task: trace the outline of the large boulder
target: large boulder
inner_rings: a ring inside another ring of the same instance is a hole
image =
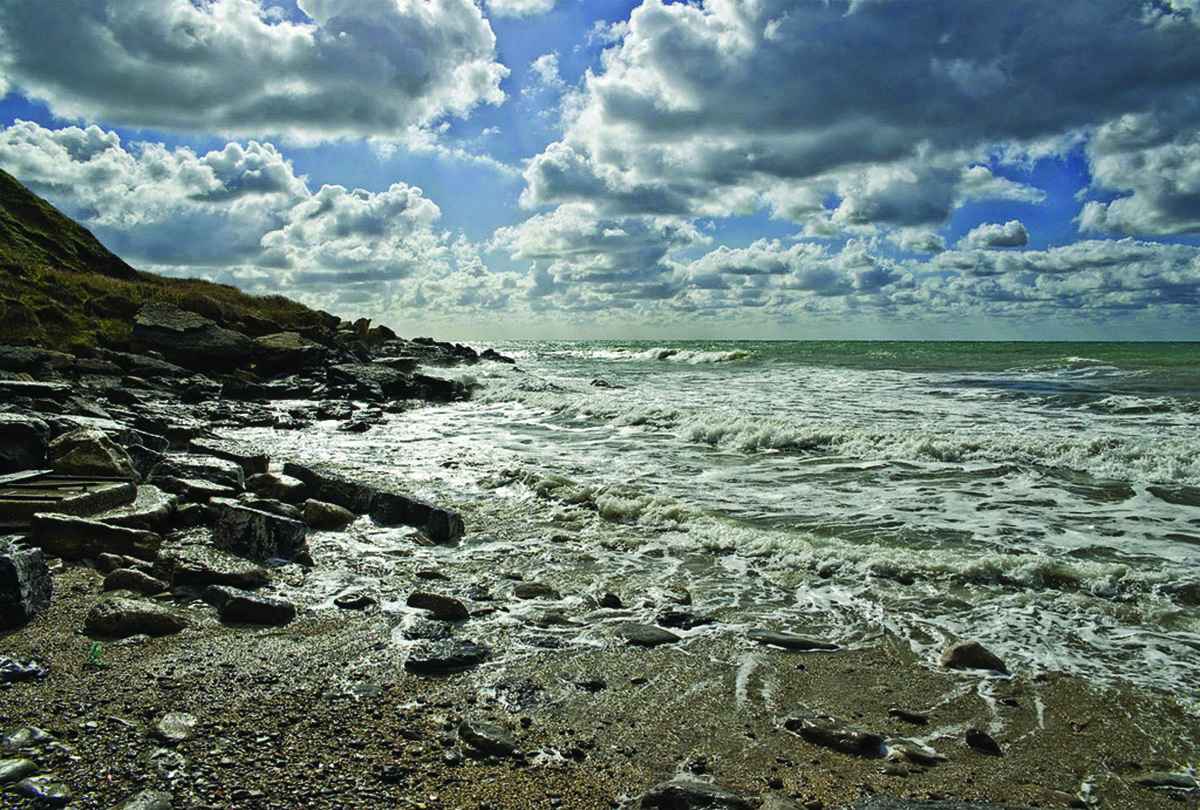
[[[327,377],[330,384],[351,386],[363,395],[370,393],[382,398],[404,398],[410,390],[410,380],[408,375],[401,371],[381,364],[371,363],[353,363],[330,366],[327,372]]]
[[[48,554],[70,560],[95,558],[104,553],[134,557],[145,560],[154,560],[162,543],[161,536],[152,532],[110,525],[96,520],[55,513],[37,513],[31,521],[31,541]]]
[[[329,349],[294,332],[284,332],[259,337],[253,341],[252,358],[258,373],[265,377],[293,374],[302,370],[323,366],[329,358]]]
[[[40,611],[49,606],[52,595],[52,580],[42,552],[38,549],[25,547],[15,538],[0,538],[0,631],[22,625]]]
[[[0,417],[0,475],[23,470],[45,468],[47,461],[47,452],[49,444],[49,427],[45,421],[34,417],[3,413]]]
[[[211,508],[214,516],[213,531],[213,545],[218,549],[226,551],[254,560],[278,559],[291,560],[300,552],[304,550],[307,528],[303,522],[248,507],[229,499],[216,498],[211,500]]]
[[[171,362],[187,368],[203,371],[230,371],[248,361],[252,352],[252,341],[245,335],[219,326],[214,322],[195,313],[185,311],[165,302],[147,302],[137,315],[130,340],[136,349],[143,352],[156,351]]]
[[[141,634],[161,636],[179,632],[189,625],[188,620],[165,607],[146,601],[116,596],[109,596],[99,601],[85,616],[85,629],[92,634],[120,638]]]
[[[85,427],[73,430],[52,440],[48,448],[50,466],[56,472],[67,475],[86,475],[115,477],[140,480],[133,461],[128,452],[113,441],[102,431],[96,428]]]

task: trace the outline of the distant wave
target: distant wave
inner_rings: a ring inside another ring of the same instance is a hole
[[[656,347],[634,355],[634,359],[677,362],[695,365],[736,362],[741,360],[756,359],[762,356],[755,352],[742,350],[720,351],[699,351],[671,348]]]

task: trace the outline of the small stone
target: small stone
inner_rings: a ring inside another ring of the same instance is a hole
[[[155,726],[155,732],[158,737],[168,744],[177,744],[192,738],[197,722],[197,718],[190,714],[182,712],[170,712],[163,716]]]
[[[715,621],[712,618],[687,611],[675,610],[666,610],[659,613],[656,617],[656,623],[661,626],[687,630],[700,626],[711,624]]]
[[[888,710],[888,716],[896,718],[904,722],[916,725],[928,725],[929,719],[927,714],[909,711],[898,707],[893,707]]]
[[[406,604],[411,607],[415,607],[429,611],[433,618],[445,621],[462,621],[470,618],[469,612],[463,603],[456,598],[447,595],[418,591],[409,595]]]
[[[1195,790],[1198,786],[1196,778],[1187,774],[1173,773],[1153,773],[1136,780],[1135,784],[1145,788],[1167,790],[1183,790],[1190,791]]]
[[[363,610],[378,603],[376,598],[364,593],[351,593],[339,596],[334,599],[334,605],[339,608],[345,610]]]
[[[115,810],[172,810],[172,798],[171,794],[160,791],[146,790],[133,796],[116,806]]]
[[[892,739],[887,741],[888,759],[904,759],[921,766],[933,766],[948,761],[947,757],[926,745],[910,739]]]
[[[415,674],[435,675],[464,670],[481,664],[491,658],[492,650],[486,645],[464,640],[445,639],[444,640],[419,642],[411,649],[405,664],[406,671]]]
[[[880,735],[861,727],[826,714],[805,709],[798,709],[784,721],[784,728],[797,733],[808,742],[837,750],[848,754],[870,758],[882,758],[885,753],[884,739]]]
[[[296,606],[284,598],[260,595],[228,586],[212,585],[205,589],[203,596],[204,600],[216,608],[220,619],[223,623],[279,626],[290,622],[296,617]]]
[[[37,773],[39,769],[36,763],[28,759],[5,759],[0,761],[0,785],[18,782]]]
[[[318,530],[339,530],[344,528],[354,521],[357,517],[353,512],[341,506],[334,504],[310,499],[305,501],[303,509],[303,520],[311,528]]]
[[[543,599],[549,599],[556,600],[561,599],[560,593],[552,587],[546,584],[538,582],[521,582],[514,589],[514,596],[518,599],[524,600]]]
[[[1001,659],[981,645],[978,641],[967,641],[952,646],[943,653],[941,660],[941,666],[952,669],[974,669],[995,671],[1004,674],[1009,674],[1005,665]]]
[[[620,628],[619,632],[625,639],[627,644],[634,646],[653,647],[680,641],[680,637],[673,633],[653,626],[638,624],[626,624]]]
[[[16,784],[15,791],[21,795],[52,807],[61,807],[66,805],[72,800],[72,793],[69,787],[51,776],[34,776],[23,780]]]
[[[619,609],[623,608],[623,603],[619,596],[610,592],[604,592],[599,598],[598,603],[601,608],[612,609]]]
[[[151,595],[163,592],[168,588],[167,583],[136,569],[128,568],[120,568],[108,574],[104,580],[103,587],[105,591],[122,590],[130,590],[146,595]]]
[[[502,727],[482,722],[472,722],[464,721],[458,729],[459,735],[466,745],[477,751],[489,756],[511,757],[518,752],[517,746],[510,732]]]
[[[0,749],[7,749],[18,750],[28,748],[36,748],[55,741],[54,736],[39,728],[26,725],[4,734],[0,739]]]
[[[90,634],[121,638],[143,633],[153,636],[167,635],[179,632],[189,625],[188,621],[167,608],[148,602],[120,597],[111,596],[103,599],[90,610],[85,619],[85,627]]]
[[[48,674],[37,662],[31,659],[21,659],[0,655],[0,683],[24,681],[44,677]]]
[[[992,756],[1002,756],[1003,752],[998,744],[992,737],[978,729],[972,728],[967,730],[965,737],[967,746],[976,752]]]
[[[794,651],[832,651],[838,649],[836,644],[791,633],[758,629],[753,629],[748,632],[747,636],[750,640],[763,645],[772,646]]]

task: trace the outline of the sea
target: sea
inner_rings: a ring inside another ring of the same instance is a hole
[[[415,546],[402,529],[357,522],[349,532],[314,537],[319,569],[315,609],[331,609],[334,597],[353,590],[371,590],[400,619],[417,571],[443,571],[450,591],[481,598],[515,580],[547,582],[562,596],[551,604],[571,624],[544,621],[546,603],[514,602],[479,622],[474,632],[509,655],[532,655],[554,646],[612,644],[617,622],[653,622],[666,604],[715,620],[680,633],[684,639],[755,626],[798,633],[852,648],[897,638],[932,668],[945,648],[960,640],[977,639],[1018,672],[1056,672],[1168,693],[1200,711],[1200,343],[594,341],[497,343],[492,347],[517,361],[432,370],[475,386],[471,401],[406,410],[364,434],[341,432],[331,420],[302,431],[242,430],[236,434],[267,446],[276,458],[322,463],[351,475],[459,508],[469,533],[456,548]],[[604,592],[621,599],[621,611],[599,606]]]

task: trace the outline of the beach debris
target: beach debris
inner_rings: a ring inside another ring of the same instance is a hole
[[[1003,661],[977,641],[966,641],[954,645],[946,650],[941,657],[941,665],[946,668],[953,669],[973,669],[994,671],[1007,675],[1009,672]]]

